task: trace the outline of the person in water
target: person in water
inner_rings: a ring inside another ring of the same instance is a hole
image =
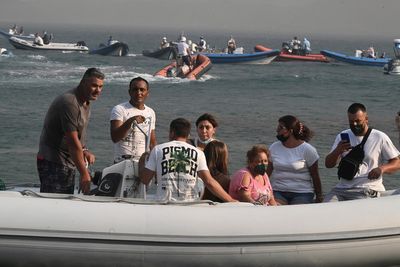
[[[117,105],[112,109],[110,119],[110,130],[111,138],[114,144],[114,162],[116,163],[130,158],[139,159],[142,154],[146,151],[146,134],[150,133],[150,141],[149,148],[152,149],[156,144],[155,126],[156,120],[156,116],[154,110],[145,104],[150,90],[148,81],[141,77],[137,77],[132,79],[129,85],[129,91],[130,100],[126,102]]]
[[[40,192],[53,193],[74,194],[74,189],[76,168],[80,174],[80,187],[84,194],[89,193],[90,187],[91,177],[87,168],[87,164],[93,164],[95,160],[95,156],[90,152],[86,146],[87,127],[89,122],[91,101],[97,100],[103,89],[103,85],[105,76],[101,71],[95,68],[88,68],[77,87],[59,96],[53,101],[48,110],[44,122],[43,129],[40,137],[39,150],[37,154],[37,165],[40,181]]]
[[[192,201],[199,200],[201,193],[197,185],[199,177],[208,189],[217,197],[225,202],[231,202],[235,201],[221,186],[211,175],[208,169],[204,153],[187,142],[188,137],[190,133],[190,122],[183,118],[177,118],[170,123],[169,136],[169,142],[157,145],[151,151],[147,161],[145,162],[147,154],[143,154],[139,163],[139,176],[142,182],[147,185],[156,175],[157,185],[156,199],[164,201]]]
[[[204,150],[205,146],[210,142],[214,140],[215,140],[216,131],[218,126],[218,123],[216,119],[213,115],[208,113],[204,113],[196,120],[196,124],[197,136],[195,139],[189,139],[189,142],[194,146],[202,150]]]

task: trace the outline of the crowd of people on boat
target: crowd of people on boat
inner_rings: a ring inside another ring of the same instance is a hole
[[[296,36],[289,42],[283,42],[282,45],[282,50],[286,53],[287,53],[295,55],[307,55],[311,53],[311,44],[309,40],[305,37],[304,36],[303,43],[299,40],[297,36]]]
[[[33,43],[36,45],[37,45],[41,46],[50,44],[50,43],[54,38],[53,34],[48,34],[47,31],[43,31],[42,35],[40,35],[37,31],[34,35],[34,39]]]
[[[361,103],[352,103],[347,110],[349,128],[338,133],[329,152],[324,161],[326,168],[333,168],[339,165],[338,172],[339,183],[329,192],[323,194],[318,163],[320,157],[315,147],[309,143],[314,133],[305,123],[295,116],[288,114],[277,119],[276,140],[268,147],[263,144],[257,144],[251,147],[246,154],[247,164],[229,176],[228,169],[228,145],[217,139],[216,135],[219,124],[212,114],[204,113],[195,121],[197,136],[190,139],[191,124],[186,118],[177,118],[171,121],[169,129],[169,142],[157,144],[155,132],[156,122],[156,112],[145,104],[149,95],[150,85],[144,78],[136,77],[131,80],[128,91],[129,100],[114,107],[111,112],[110,121],[110,134],[114,147],[114,163],[129,159],[139,160],[139,177],[142,183],[147,184],[156,179],[157,199],[169,201],[194,201],[200,199],[224,202],[240,201],[261,205],[288,205],[350,200],[377,197],[385,189],[383,185],[383,174],[397,172],[400,168],[400,153],[386,134],[369,126],[367,108]],[[40,192],[72,194],[74,190],[74,185],[76,169],[80,174],[80,187],[84,194],[90,194],[91,176],[86,166],[94,163],[95,158],[86,145],[86,138],[91,102],[97,100],[102,91],[105,77],[101,71],[95,68],[88,68],[84,74],[78,86],[56,98],[50,106],[44,121],[37,157],[37,166],[41,185]]]
[[[15,23],[9,30],[9,34],[14,35],[23,35],[24,33],[24,31],[23,26],[17,26]]]

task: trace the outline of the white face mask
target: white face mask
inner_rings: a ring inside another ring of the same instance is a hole
[[[215,139],[212,138],[208,139],[204,141],[203,141],[199,138],[197,138],[197,143],[200,143],[206,145]]]

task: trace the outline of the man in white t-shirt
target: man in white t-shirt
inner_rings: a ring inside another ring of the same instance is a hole
[[[111,138],[114,143],[114,162],[116,163],[129,158],[139,159],[142,154],[146,151],[146,135],[150,134],[149,141],[150,139],[149,149],[153,148],[156,144],[155,127],[156,118],[154,110],[147,106],[145,102],[149,94],[149,86],[148,81],[140,77],[136,77],[130,81],[129,90],[130,100],[115,106],[112,110],[110,118],[110,128]]]
[[[179,118],[172,121],[170,125],[169,136],[170,142],[165,143],[155,146],[151,152],[144,167],[144,163],[146,155],[143,155],[140,162],[139,175],[142,182],[147,185],[155,175],[157,179],[157,197],[159,200],[176,201],[192,201],[200,199],[200,193],[197,185],[199,177],[203,181],[206,187],[216,196],[224,201],[229,202],[235,201],[221,186],[211,175],[208,169],[204,153],[195,147],[187,143],[187,141],[190,131],[190,122],[183,118]]]
[[[379,191],[385,191],[382,175],[385,173],[393,173],[400,169],[400,162],[399,157],[400,153],[386,134],[373,128],[364,145],[364,158],[355,177],[351,180],[344,179],[339,177],[340,181],[325,197],[324,202],[335,201],[339,201],[375,197],[379,195]],[[342,140],[340,134],[337,135],[330,153],[326,156],[325,165],[328,168],[332,168],[355,146],[361,143],[363,138],[367,133],[369,128],[368,123],[368,117],[366,109],[364,105],[359,103],[353,103],[348,109],[348,117],[350,129],[345,130],[340,133],[348,134],[350,141]]]

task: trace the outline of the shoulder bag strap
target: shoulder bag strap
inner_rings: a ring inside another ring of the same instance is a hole
[[[363,138],[361,143],[360,144],[360,145],[363,149],[365,143],[366,143],[367,140],[372,130],[372,127],[369,127],[367,132],[365,136]]]

